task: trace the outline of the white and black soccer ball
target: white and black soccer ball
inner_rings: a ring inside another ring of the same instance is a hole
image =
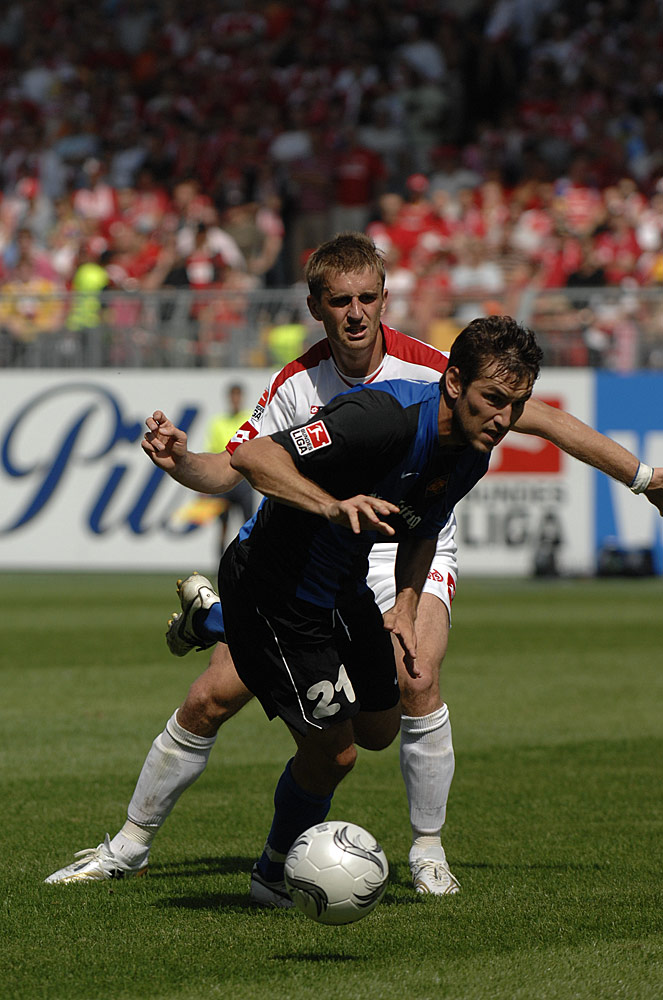
[[[386,856],[380,845],[372,835],[358,825],[342,821],[330,821],[311,827],[299,836],[290,849],[285,862],[285,881],[294,903],[305,915],[317,922],[334,925],[350,923],[361,919],[373,910],[384,894],[388,878],[388,864]]]

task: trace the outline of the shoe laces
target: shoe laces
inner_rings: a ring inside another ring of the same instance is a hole
[[[78,859],[90,861],[95,860],[102,860],[105,854],[109,860],[115,860],[110,844],[110,839],[107,833],[104,842],[95,848],[85,849],[74,853],[74,857]]]
[[[415,863],[414,870],[415,877],[422,873],[426,873],[440,883],[445,883],[452,887],[460,888],[460,884],[456,878],[451,872],[446,862],[441,860],[427,859],[422,859]]]

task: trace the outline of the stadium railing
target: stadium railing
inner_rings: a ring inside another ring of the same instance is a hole
[[[120,368],[255,367],[279,367],[321,336],[320,326],[310,318],[306,304],[306,287],[296,286],[285,289],[220,290],[163,289],[155,292],[126,292],[35,294],[3,294],[0,287],[0,368],[116,367]],[[492,298],[405,294],[391,295],[385,321],[399,330],[447,350],[455,334],[474,316],[492,312],[510,312],[538,333],[548,367],[599,367],[622,371],[663,368],[663,288],[628,288],[565,288],[540,290],[532,287],[508,301]]]

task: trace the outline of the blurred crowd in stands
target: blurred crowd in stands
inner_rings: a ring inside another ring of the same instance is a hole
[[[0,326],[5,343],[0,363],[18,363],[27,345],[44,332],[96,330],[102,319],[102,294],[111,289],[134,295],[175,288],[204,293],[189,314],[200,364],[214,339],[223,340],[226,312],[234,323],[237,297],[300,284],[307,252],[337,231],[364,228],[386,253],[390,299],[387,322],[445,349],[468,318],[490,311],[524,316],[545,335],[549,363],[663,366],[663,296],[641,294],[663,286],[663,3],[659,0],[375,0],[313,0],[297,5],[278,0],[192,0],[187,5],[168,0],[7,0],[0,11]],[[597,308],[591,289],[618,289],[619,298],[603,295]],[[130,329],[137,317],[127,296],[123,326]]]

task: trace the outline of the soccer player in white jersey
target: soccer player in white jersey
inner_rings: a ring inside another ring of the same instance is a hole
[[[272,378],[252,418],[219,455],[189,453],[186,436],[158,409],[148,420],[143,447],[154,464],[195,491],[213,470],[213,493],[225,493],[239,481],[230,464],[231,454],[241,441],[302,423],[335,395],[354,385],[398,377],[437,382],[447,363],[447,356],[380,323],[387,299],[383,261],[370,240],[362,234],[344,234],[320,246],[307,263],[310,311],[323,325],[327,337]],[[457,576],[454,515],[439,536],[436,553],[420,600],[416,624],[419,676],[413,679],[399,662],[402,713],[400,761],[409,801],[412,842],[409,859],[416,891],[441,895],[458,892],[458,882],[449,869],[440,839],[455,765],[448,710],[440,692],[440,667],[446,652],[452,602]],[[146,870],[152,841],[179,798],[204,770],[219,730],[252,696],[236,675],[226,644],[214,644],[209,666],[191,686],[186,699],[151,745],[129,805],[127,821],[113,838],[79,855],[79,860],[51,874],[47,882],[93,881],[136,874]],[[659,510],[663,510],[663,469],[652,470],[620,446],[569,415],[530,398],[514,430],[538,435],[645,495]],[[170,648],[181,656],[194,647],[211,647],[220,608],[216,593],[207,578],[190,576],[181,587],[182,613],[171,628]],[[394,597],[393,547],[384,543],[374,546],[368,581],[383,612],[390,607]]]

